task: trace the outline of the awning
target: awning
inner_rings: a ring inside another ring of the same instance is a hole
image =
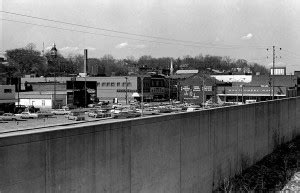
[[[19,101],[16,99],[9,99],[11,100],[7,99],[9,100],[0,100],[0,104],[9,103],[14,103]]]
[[[140,97],[140,95],[136,92],[135,91],[132,95],[132,97]]]

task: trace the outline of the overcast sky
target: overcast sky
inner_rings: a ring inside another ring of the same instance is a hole
[[[150,36],[189,41],[191,43],[174,42],[170,44],[158,43],[166,40],[141,37],[57,23],[19,16],[0,12],[0,18],[68,29],[74,31],[69,31],[1,20],[0,29],[2,30],[1,41],[2,52],[8,49],[23,47],[31,42],[37,45],[37,49],[42,50],[43,41],[46,48],[55,42],[59,51],[65,55],[71,54],[82,53],[84,48],[88,48],[90,57],[101,57],[105,54],[110,54],[117,58],[124,58],[128,56],[138,57],[142,55],[151,55],[155,57],[181,57],[185,55],[212,55],[229,56],[236,59],[244,59],[268,66],[272,63],[272,52],[265,50],[275,44],[278,65],[287,66],[289,72],[300,69],[300,55],[298,50],[300,43],[300,0],[188,0],[50,0],[2,0],[2,11],[10,12],[72,23],[99,28]],[[120,37],[107,37],[99,34],[111,35]],[[198,46],[188,46],[183,44],[193,44]],[[149,40],[147,41],[138,41],[133,39]],[[84,31],[89,33],[81,33],[75,31]]]

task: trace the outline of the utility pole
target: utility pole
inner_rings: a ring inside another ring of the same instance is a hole
[[[275,73],[275,46],[273,46],[273,69],[272,84],[272,100],[274,100],[274,82],[275,76],[274,78],[275,74],[274,71]]]
[[[272,81],[269,82],[272,83],[272,100],[274,100],[275,96],[275,89],[274,91],[275,85],[275,61],[276,57],[275,50],[275,46],[272,46],[272,50],[273,54],[272,53],[273,57],[272,56],[273,60],[273,66],[270,71],[270,78],[272,78]],[[267,48],[267,51],[269,51],[269,48]],[[281,48],[278,49],[281,50]]]
[[[84,78],[84,90],[85,94],[84,92],[85,96],[85,106],[84,106],[86,109],[87,105],[87,92],[86,79],[86,75]]]
[[[53,104],[54,109],[56,109],[56,75],[57,69],[55,69],[54,74],[54,100],[52,106]],[[54,63],[56,56],[57,58],[57,51],[55,43],[54,42],[52,49],[51,47],[50,53],[51,57],[55,59],[53,59],[52,58],[53,63]]]

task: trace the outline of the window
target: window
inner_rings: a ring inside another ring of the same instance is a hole
[[[110,85],[109,81],[108,83],[107,81],[106,86],[109,87]]]
[[[45,106],[45,100],[42,100],[42,106]]]
[[[4,93],[12,93],[12,90],[10,89],[4,89]]]
[[[120,82],[117,82],[117,87],[121,86],[120,85]]]
[[[111,87],[114,87],[115,85],[115,83],[113,82],[111,82]]]
[[[128,81],[127,86],[130,87],[131,85],[130,81],[129,83]]]
[[[104,82],[102,82],[102,87],[105,87],[106,85],[106,83]]]

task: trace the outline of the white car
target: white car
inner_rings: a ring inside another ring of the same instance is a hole
[[[19,119],[19,118],[14,115],[15,114],[9,113],[4,113],[4,114],[0,116],[0,121],[2,118],[2,121],[15,121]]]
[[[52,114],[57,115],[65,115],[70,113],[71,111],[64,109],[58,109],[51,111]]]
[[[112,107],[113,109],[122,108],[122,104],[120,103],[116,104],[113,104]]]
[[[191,105],[190,107],[189,105],[186,111],[187,112],[191,112],[201,110],[201,107],[198,105]]]
[[[20,114],[16,114],[14,115],[23,119],[34,119],[39,117],[37,113],[23,112]]]
[[[138,109],[137,112],[142,113],[144,115],[156,115],[160,114],[159,111],[159,110],[151,108],[144,108],[146,109],[141,110],[143,109]]]

